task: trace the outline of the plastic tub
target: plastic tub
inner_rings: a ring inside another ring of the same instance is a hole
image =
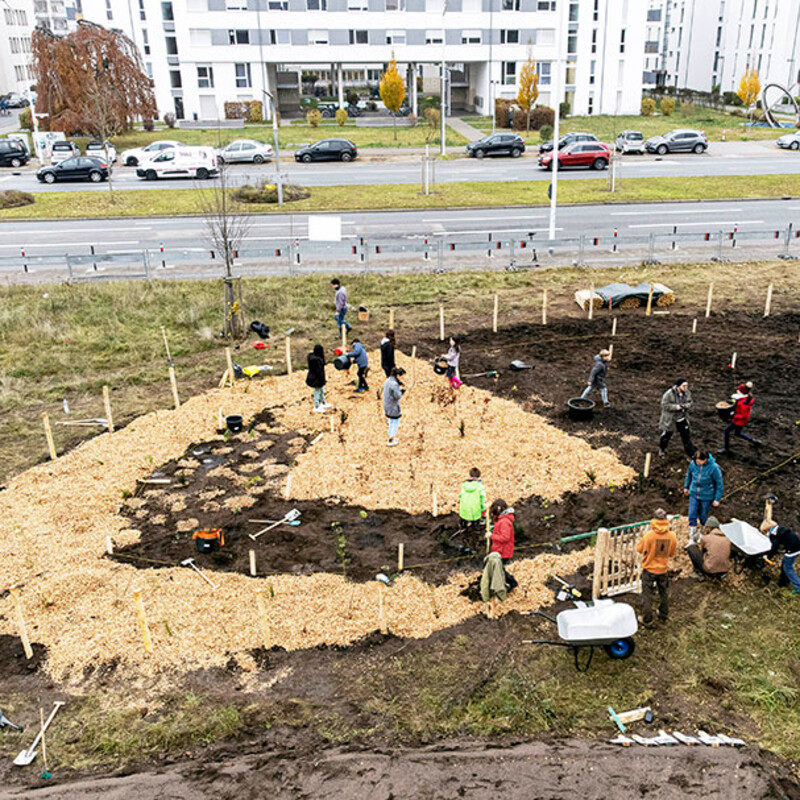
[[[574,421],[588,421],[592,419],[595,406],[595,402],[588,398],[571,398],[567,401],[568,413],[569,417]]]
[[[228,415],[225,419],[228,430],[232,433],[239,433],[243,428],[243,419],[242,415],[234,414],[236,415]]]
[[[340,370],[348,370],[351,365],[350,359],[347,355],[343,354],[336,357],[333,362],[335,369]]]
[[[728,423],[732,417],[735,405],[735,404],[728,401],[722,401],[717,403],[715,407],[718,415],[721,420]]]

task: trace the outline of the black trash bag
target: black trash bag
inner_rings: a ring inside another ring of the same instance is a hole
[[[250,330],[254,332],[258,336],[262,339],[266,339],[270,337],[270,327],[259,321],[252,321],[250,325]]]
[[[245,376],[242,366],[236,363],[233,364],[234,376],[237,379],[243,379]]]

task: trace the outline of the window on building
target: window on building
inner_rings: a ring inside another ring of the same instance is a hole
[[[587,112],[589,116],[593,114],[594,106],[594,97],[591,93],[588,98]]]
[[[763,48],[765,44],[765,40],[767,27],[765,23],[762,26],[762,30],[760,43],[760,47]]]
[[[402,30],[390,30],[386,32],[386,44],[394,45],[405,44],[406,42],[406,31]]]
[[[443,42],[441,29],[434,30],[426,30],[426,44],[437,44],[441,45]]]
[[[237,63],[235,66],[235,82],[237,88],[252,88],[251,73],[251,67],[250,63]]]
[[[507,11],[520,11],[520,0],[502,0],[502,10]]]
[[[571,55],[577,54],[577,33],[572,32],[568,34],[567,51],[568,54]]]
[[[481,44],[482,40],[482,35],[480,30],[462,30],[461,44]]]
[[[502,62],[502,83],[505,85],[516,85],[516,62]]]
[[[625,52],[625,41],[626,29],[622,28],[620,35],[620,46],[619,50],[621,54]]]
[[[565,71],[565,85],[575,85],[576,68],[574,65],[567,65]]]
[[[151,52],[148,33],[147,29],[142,29],[142,35],[143,53],[146,55],[150,55]]]
[[[214,84],[213,67],[210,65],[197,65],[197,76],[198,88],[205,89],[214,88]]]
[[[754,33],[755,26],[751,24],[750,29],[750,34],[749,39],[748,48],[752,48],[753,45]]]
[[[349,38],[350,44],[368,44],[368,30],[349,30]]]
[[[500,36],[501,44],[519,44],[519,29],[508,30],[500,30]]]
[[[662,13],[661,9],[649,9],[647,16],[647,21],[656,22],[660,22]]]
[[[596,22],[599,20],[599,0],[594,0],[593,13],[593,21]]]
[[[107,20],[113,20],[113,12],[111,2],[111,0],[106,0],[106,12]]]
[[[291,35],[289,30],[270,30],[270,43],[273,45],[287,45],[291,43]]]
[[[249,35],[249,30],[245,29],[231,29],[229,32],[229,43],[232,45],[243,45],[249,44],[250,40]]]
[[[182,97],[174,97],[173,100],[175,112],[175,115],[178,120],[183,120],[185,116],[184,111],[184,103]]]
[[[590,68],[589,83],[594,85],[596,77],[596,60],[591,60],[590,64]]]
[[[24,68],[21,66],[15,66],[15,76],[18,81],[22,81],[25,77]]]
[[[579,8],[578,0],[571,0],[569,8],[569,22],[578,23]]]
[[[163,21],[174,21],[174,15],[173,4],[171,0],[167,0],[161,3],[162,17]]]
[[[226,0],[226,10],[231,11],[247,10],[247,0]]]
[[[146,20],[146,13],[144,4],[144,0],[139,0],[138,4],[139,8],[139,12],[140,20]]]
[[[275,11],[284,11],[288,10],[288,0],[268,0],[268,10]]]
[[[556,11],[556,0],[538,0],[537,5],[537,10],[542,11]]]
[[[381,77],[381,70],[377,69],[367,69],[367,81],[379,81]]]
[[[405,11],[405,0],[385,0],[385,11]]]
[[[152,79],[153,77],[153,66],[151,62],[147,62],[145,66],[146,66],[146,70],[148,77]]]
[[[368,11],[368,0],[348,0],[348,6],[347,4],[348,11]]]
[[[591,53],[596,55],[597,49],[597,29],[592,29],[591,48]]]
[[[172,36],[165,37],[166,47],[166,51],[167,55],[176,56],[178,55],[178,50],[177,41],[176,37]]]
[[[327,11],[327,0],[307,0],[307,11]]]
[[[170,70],[170,82],[171,88],[175,89],[182,88],[182,84],[181,73],[179,70]]]
[[[8,8],[4,8],[4,13],[5,21],[6,25],[13,25],[13,19],[12,10]]]
[[[552,67],[551,62],[537,62],[536,67],[536,71],[539,77],[539,85],[542,86],[551,84],[551,69]]]
[[[308,45],[327,45],[329,42],[328,30],[308,30]]]

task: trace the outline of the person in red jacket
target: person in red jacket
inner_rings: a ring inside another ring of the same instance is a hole
[[[506,565],[513,556],[514,550],[514,526],[515,516],[513,507],[509,507],[504,499],[495,499],[490,508],[490,513],[493,524],[491,539],[491,552],[497,552],[502,560],[509,592],[518,586],[518,581],[506,570]]]
[[[741,383],[737,388],[737,392],[732,397],[734,408],[732,417],[724,431],[724,446],[717,452],[724,454],[730,454],[730,437],[733,432],[737,437],[758,445],[758,441],[742,432],[749,421],[754,401],[751,390],[752,384]]]

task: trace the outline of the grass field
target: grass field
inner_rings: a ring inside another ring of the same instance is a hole
[[[509,192],[509,183],[487,182],[440,183],[433,194],[424,196],[417,184],[366,185],[354,189],[350,186],[313,187],[309,198],[288,204],[281,210],[276,204],[248,205],[246,209],[249,213],[336,211],[413,208],[516,206],[538,206],[548,204],[547,182],[515,182]],[[560,204],[583,203],[630,203],[650,201],[771,198],[800,195],[800,175],[764,175],[760,176],[737,176],[649,178],[619,181],[616,192],[610,193],[606,180],[588,179],[571,179],[559,182],[559,200]],[[202,213],[202,195],[194,188],[177,190],[117,191],[112,202],[107,192],[91,191],[36,193],[34,205],[0,211],[0,219],[42,219],[80,217],[152,216]],[[523,163],[527,169],[538,172],[539,167],[531,161]]]
[[[693,112],[684,112],[677,108],[673,114],[667,117],[661,115],[646,117],[639,115],[624,115],[616,116],[602,115],[582,117],[574,115],[560,122],[561,132],[578,131],[593,132],[601,141],[613,143],[620,131],[628,129],[641,131],[646,138],[664,133],[675,128],[693,128],[703,130],[710,141],[721,141],[724,129],[727,141],[740,140],[769,140],[776,139],[786,131],[767,128],[758,128],[746,129],[741,126],[747,120],[725,113],[697,107]],[[492,117],[468,117],[464,120],[480,130],[490,132],[492,128]],[[532,130],[528,135],[532,142],[538,142],[540,138],[538,132]]]

